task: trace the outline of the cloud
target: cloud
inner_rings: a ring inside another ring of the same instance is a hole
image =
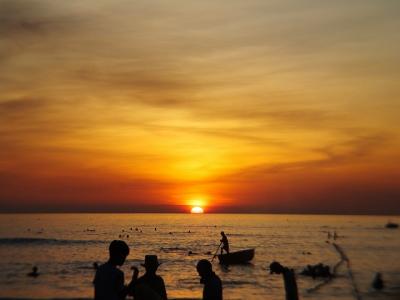
[[[216,180],[225,181],[231,181],[235,182],[246,181],[251,182],[264,181],[266,176],[275,175],[280,175],[289,173],[303,173],[319,171],[331,168],[339,168],[347,166],[356,165],[360,162],[368,160],[371,156],[373,157],[376,151],[387,147],[391,140],[391,136],[385,133],[374,133],[355,136],[351,137],[344,141],[318,148],[308,149],[316,154],[314,155],[321,158],[309,160],[302,160],[295,162],[288,162],[267,164],[257,165],[243,169]]]
[[[36,35],[39,36],[46,34],[55,32],[60,33],[60,29],[73,28],[72,25],[77,26],[78,17],[73,15],[67,15],[62,11],[58,10],[51,2],[32,0],[33,1],[13,0],[2,0],[0,4],[0,33],[3,39],[10,38],[14,40],[20,36]]]
[[[261,181],[275,177],[321,171],[336,168],[355,168],[362,163],[387,165],[382,160],[381,148],[390,151],[397,121],[396,106],[391,104],[398,99],[399,40],[396,30],[399,20],[396,14],[399,4],[395,1],[361,1],[311,2],[307,0],[239,1],[95,1],[5,0],[0,2],[1,73],[0,132],[0,165],[10,172],[15,168],[30,170],[26,182],[42,172],[57,176],[80,166],[95,165],[115,170],[123,169],[125,176],[137,180],[147,191],[157,187],[158,172],[175,183],[181,180],[193,184],[261,184],[256,188],[264,192],[268,183]],[[83,186],[71,181],[69,187],[75,190],[96,191],[95,179],[82,178]],[[154,185],[140,181],[149,168]],[[118,190],[113,184],[107,185],[104,178],[101,182],[112,191]],[[39,181],[38,189],[46,187],[46,181]],[[196,177],[193,170],[206,175]]]
[[[47,104],[47,101],[42,99],[33,99],[23,98],[21,99],[5,100],[0,100],[0,113],[1,113],[3,117],[7,117],[8,115],[12,115],[19,114],[19,115],[28,113],[34,111],[35,111],[43,107]]]
[[[52,1],[40,0],[25,1],[21,0],[2,0],[0,3],[0,39],[2,46],[0,49],[0,63],[4,71],[0,75],[3,82],[14,84],[16,74],[19,70],[15,66],[17,57],[17,65],[20,65],[20,61],[26,62],[24,58],[35,56],[37,63],[43,62],[43,57],[50,57],[56,53],[58,48],[62,46],[62,42],[65,37],[72,34],[78,34],[79,30],[84,29],[84,20],[79,13],[73,12],[69,9],[63,9],[61,3]],[[44,63],[41,67],[47,71]],[[38,74],[40,69],[35,71]]]

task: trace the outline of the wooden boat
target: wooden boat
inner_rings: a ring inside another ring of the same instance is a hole
[[[228,265],[233,264],[245,264],[249,262],[249,261],[253,259],[255,253],[255,249],[247,249],[245,250],[238,251],[236,252],[232,252],[228,254],[222,254],[218,255],[218,257],[220,264]]]

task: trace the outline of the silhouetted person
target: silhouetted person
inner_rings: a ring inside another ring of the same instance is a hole
[[[128,294],[132,291],[135,278],[135,273],[130,283],[126,286],[124,283],[124,273],[117,267],[123,265],[127,256],[129,255],[129,246],[123,241],[119,240],[115,240],[110,243],[109,250],[109,260],[105,263],[98,267],[94,281],[94,300],[118,300],[125,299]]]
[[[201,278],[200,283],[204,284],[203,293],[203,300],[223,300],[223,292],[222,283],[220,279],[212,270],[212,265],[208,260],[202,259],[197,264],[197,271]]]
[[[39,268],[35,266],[32,268],[32,272],[30,272],[26,275],[32,277],[33,277],[35,278],[39,276],[38,269]]]
[[[93,265],[93,269],[97,271],[99,267],[98,263],[96,262],[94,262]]]
[[[274,262],[270,264],[270,274],[282,274],[284,281],[285,290],[286,296],[286,300],[298,300],[298,294],[297,285],[293,269],[290,269],[281,265],[281,264],[277,262]]]
[[[300,274],[308,276],[310,276],[314,279],[317,277],[332,277],[333,275],[330,271],[330,267],[321,263],[320,263],[316,265],[307,265],[307,267],[302,270]]]
[[[224,232],[222,230],[221,235],[222,237],[220,241],[222,244],[221,250],[221,254],[223,254],[223,250],[225,250],[229,255],[229,244],[228,239]]]
[[[138,279],[135,284],[135,288],[134,295],[135,300],[147,300],[158,299],[167,300],[167,295],[164,281],[162,277],[156,274],[156,272],[160,264],[156,255],[145,255],[145,263],[141,265],[144,266],[146,270],[145,274]]]
[[[375,275],[374,279],[372,283],[372,287],[376,290],[382,290],[384,288],[384,284],[381,273],[377,272]]]

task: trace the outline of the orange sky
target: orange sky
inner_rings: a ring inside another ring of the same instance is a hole
[[[400,156],[399,122],[400,110],[400,43],[398,10],[400,5],[397,1],[308,1],[304,0],[214,1],[60,1],[42,0],[34,1],[4,0],[0,5],[0,211],[181,211],[185,205],[202,204],[211,212],[376,213],[400,213],[400,170],[397,166]]]

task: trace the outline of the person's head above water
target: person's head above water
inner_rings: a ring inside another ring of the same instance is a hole
[[[32,269],[32,272],[28,273],[27,275],[31,277],[35,277],[39,276],[38,269],[37,265],[36,267],[35,265]]]
[[[129,254],[129,247],[124,241],[120,240],[113,240],[110,244],[109,248],[110,260],[111,263],[121,266],[125,261],[126,258]]]
[[[201,259],[197,264],[197,266],[196,267],[198,272],[201,277],[206,277],[211,274],[212,274],[212,267],[211,263],[207,260],[205,259]]]

